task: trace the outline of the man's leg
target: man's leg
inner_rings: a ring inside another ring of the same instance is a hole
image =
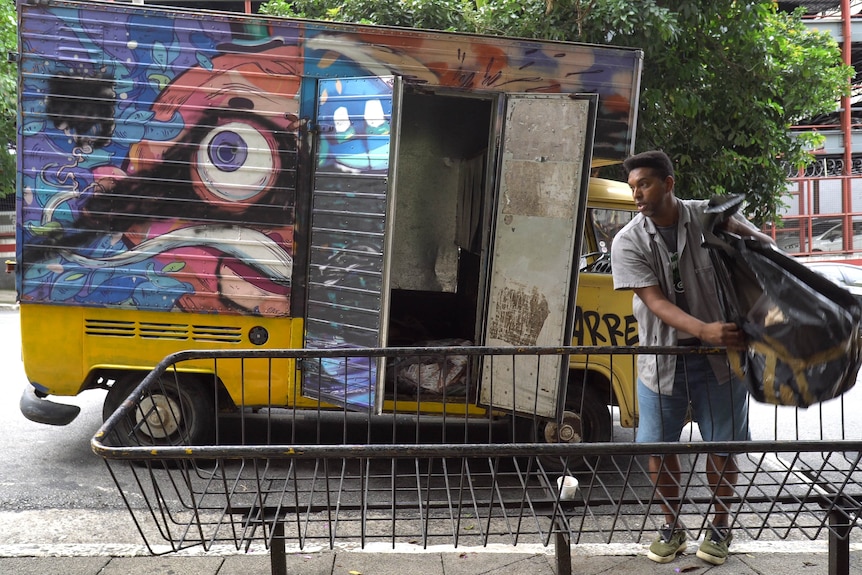
[[[665,456],[651,456],[649,460],[649,467],[651,479],[660,499],[660,504],[665,516],[665,524],[675,527],[679,516],[680,506],[680,488],[681,470],[679,458],[676,454],[669,454]]]
[[[666,522],[659,530],[658,536],[651,544],[647,555],[649,559],[661,563],[669,562],[686,549],[686,532],[679,519],[680,503],[680,481],[681,471],[678,455],[652,455],[648,462],[650,477],[655,487],[657,497]],[[665,396],[649,389],[639,379],[638,383],[639,419],[636,441],[643,443],[678,441],[688,407],[688,401],[683,385],[681,393]]]
[[[749,439],[747,390],[741,382],[734,380],[718,386],[714,374],[706,361],[698,377],[690,377],[689,384],[693,413],[705,441],[744,441]],[[707,479],[713,493],[713,520],[697,553],[698,557],[712,564],[719,565],[724,563],[728,555],[732,537],[731,525],[732,515],[728,501],[733,497],[739,473],[734,454],[713,453],[708,455],[706,465]]]
[[[706,468],[708,481],[714,496],[714,507],[713,526],[720,528],[727,528],[730,523],[730,510],[726,503],[734,494],[734,490],[738,477],[738,468],[733,454],[728,455],[708,454]]]
[[[697,556],[710,564],[719,565],[724,563],[729,553],[729,548],[733,537],[730,522],[731,513],[727,502],[733,495],[738,476],[738,468],[733,454],[721,455],[712,453],[707,456],[706,468],[708,481],[713,493],[714,514],[711,526],[697,552]]]

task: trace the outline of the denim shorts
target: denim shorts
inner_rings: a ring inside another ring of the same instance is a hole
[[[750,439],[747,390],[744,384],[735,378],[724,384],[719,385],[707,356],[703,355],[677,356],[673,395],[662,395],[651,390],[638,378],[639,421],[635,440],[640,443],[679,441],[691,406],[691,418],[697,422],[703,441],[738,441]]]

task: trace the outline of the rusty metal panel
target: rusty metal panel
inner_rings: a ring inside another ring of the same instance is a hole
[[[485,344],[493,346],[556,346],[565,344],[570,338],[569,313],[574,297],[577,272],[574,263],[579,253],[586,194],[585,166],[590,165],[592,128],[595,120],[595,110],[589,98],[575,99],[553,95],[519,95],[508,100],[503,137],[499,200],[493,241],[489,299]],[[481,402],[547,417],[556,416],[563,357],[545,357],[539,364],[486,365],[480,396]],[[489,382],[500,377],[499,370],[516,371],[514,381],[531,381],[529,388],[493,387]]]

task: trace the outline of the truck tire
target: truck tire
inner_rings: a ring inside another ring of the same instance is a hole
[[[601,395],[590,389],[584,389],[581,385],[570,383],[567,392],[566,405],[562,416],[558,422],[551,422],[529,418],[515,418],[515,439],[519,442],[552,443],[587,443],[608,442],[612,440],[613,428],[609,407]],[[571,456],[566,458],[548,456],[539,458],[545,470],[549,472],[576,471],[585,469],[595,464],[595,457],[588,458]]]
[[[215,404],[211,387],[205,386],[193,376],[163,375],[160,382],[146,394],[137,398],[134,409],[115,426],[116,436],[111,439],[125,446],[209,445],[215,441]],[[110,388],[103,404],[103,419],[107,420],[120,406],[140,383],[145,375],[136,373],[118,379]]]

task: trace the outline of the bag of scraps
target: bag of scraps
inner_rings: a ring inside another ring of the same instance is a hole
[[[718,288],[726,320],[739,324],[749,338],[746,352],[728,352],[731,365],[739,378],[747,384],[751,395],[757,401],[780,405],[803,407],[835,398],[854,386],[862,359],[862,340],[860,334],[862,307],[851,293],[769,244],[750,238],[743,238],[720,229],[720,224],[734,213],[742,201],[741,195],[712,198],[704,222],[704,245],[709,248],[711,257],[716,268]]]

